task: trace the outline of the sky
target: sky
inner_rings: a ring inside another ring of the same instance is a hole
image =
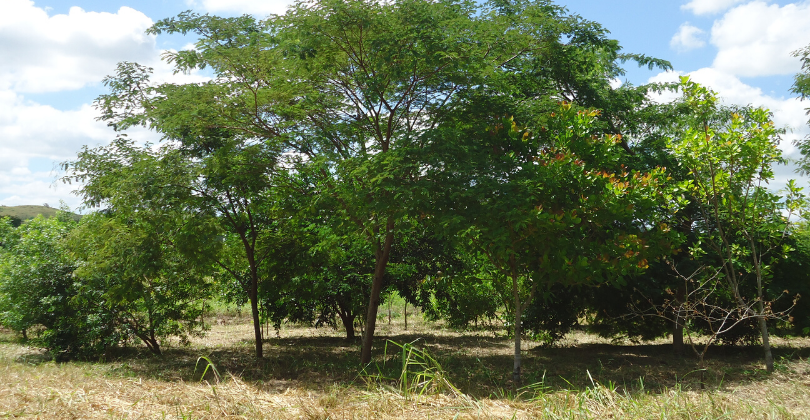
[[[76,187],[59,182],[58,162],[74,159],[83,146],[94,147],[109,143],[116,135],[110,128],[95,119],[98,114],[91,104],[97,96],[106,92],[101,80],[114,72],[117,62],[132,61],[154,67],[156,80],[182,83],[206,80],[206,74],[173,75],[170,66],[160,60],[162,52],[189,48],[194,39],[176,35],[150,36],[143,32],[155,22],[187,10],[226,16],[253,14],[261,18],[272,13],[283,13],[290,1],[277,0],[0,0],[0,205],[46,204],[57,206],[62,200],[73,209],[82,203],[71,191]],[[639,53],[671,61],[675,71],[669,72],[633,67],[629,62],[623,82],[637,85],[653,81],[673,81],[683,74],[714,89],[727,104],[763,106],[772,110],[776,124],[789,130],[780,147],[788,158],[798,157],[792,140],[810,135],[805,111],[810,101],[801,102],[790,93],[794,73],[800,70],[800,62],[789,53],[810,43],[810,1],[729,0],[559,0],[571,13],[602,24],[628,53]],[[798,178],[803,186],[808,179],[800,177],[789,167],[779,167],[773,187],[778,190],[789,178]],[[129,136],[141,142],[160,140],[155,134],[142,129],[129,132]]]

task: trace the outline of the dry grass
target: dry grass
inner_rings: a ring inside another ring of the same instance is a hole
[[[9,332],[0,332],[0,417],[53,419],[90,418],[120,419],[159,418],[186,419],[277,419],[456,418],[463,419],[514,418],[639,418],[674,419],[752,418],[797,419],[810,417],[810,342],[806,340],[777,341],[777,373],[768,376],[760,368],[758,348],[719,348],[710,350],[705,390],[698,390],[694,359],[672,357],[664,341],[635,346],[630,343],[614,344],[586,334],[573,334],[557,348],[542,348],[527,342],[524,363],[527,387],[515,391],[510,381],[510,341],[484,333],[460,333],[411,317],[408,331],[402,330],[401,319],[380,325],[379,335],[403,342],[417,341],[439,358],[451,381],[470,397],[435,395],[420,397],[399,392],[391,383],[371,383],[358,374],[358,343],[345,341],[336,331],[285,325],[277,335],[266,339],[265,360],[257,361],[252,357],[251,328],[245,318],[231,317],[215,323],[211,332],[188,347],[169,344],[165,356],[156,358],[140,348],[122,349],[101,362],[75,362],[60,364],[48,361],[41,351],[24,346]],[[194,367],[199,356],[210,357],[224,377],[219,383],[209,373],[202,383]],[[381,344],[375,361],[383,363]],[[397,363],[386,363],[384,371]]]

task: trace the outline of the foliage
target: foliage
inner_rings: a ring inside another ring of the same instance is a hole
[[[713,92],[683,77],[681,81],[685,103],[692,109],[693,115],[689,129],[673,141],[671,147],[680,164],[689,170],[691,177],[686,186],[699,210],[695,231],[699,238],[690,250],[693,258],[704,259],[709,278],[699,280],[696,286],[725,292],[735,305],[725,310],[729,315],[721,315],[724,309],[713,301],[717,292],[690,304],[700,306],[693,314],[707,313],[709,318],[719,322],[714,334],[748,318],[754,318],[759,322],[768,371],[773,371],[766,319],[775,317],[766,293],[773,265],[784,259],[788,249],[782,241],[789,231],[791,216],[804,206],[804,197],[794,181],[789,181],[784,197],[767,190],[767,183],[774,178],[773,166],[784,161],[778,145],[779,131],[775,128],[768,111],[759,108],[733,114],[729,120],[711,121],[716,114],[716,97]],[[716,287],[713,275],[722,281]],[[689,294],[700,293],[693,289]]]
[[[202,326],[200,322],[208,295],[208,285],[206,280],[211,268],[200,265],[179,253],[175,242],[183,237],[177,232],[193,222],[189,220],[172,220],[166,213],[157,215],[141,211],[126,217],[109,212],[86,216],[78,228],[71,232],[70,249],[81,263],[74,275],[81,286],[80,293],[74,300],[83,310],[93,314],[102,314],[111,319],[123,337],[137,337],[154,353],[161,354],[160,339],[175,335],[187,342],[189,334],[200,333]]]
[[[256,144],[252,140],[222,132],[210,134],[205,127],[198,127],[199,119],[185,113],[184,103],[167,104],[168,98],[153,98],[156,115],[151,115],[149,121],[156,126],[160,126],[170,140],[162,148],[139,147],[122,135],[109,146],[83,150],[76,161],[63,164],[68,173],[64,180],[69,182],[78,181],[85,183],[78,191],[87,206],[107,205],[114,211],[132,215],[140,209],[155,215],[172,214],[179,222],[178,238],[174,243],[183,257],[202,265],[215,264],[236,283],[251,305],[254,318],[257,356],[261,356],[261,336],[258,306],[259,274],[272,252],[272,241],[282,236],[271,190],[272,182],[267,175],[273,172],[277,157],[273,150]],[[131,66],[123,65],[119,67],[119,81],[108,80],[108,84],[122,83]],[[118,86],[116,94],[125,96],[116,100],[130,100],[128,87]],[[174,90],[174,86],[164,86],[164,90]],[[171,100],[189,100],[181,96]],[[145,74],[140,80],[148,80]]]
[[[3,258],[0,262],[0,323],[27,336],[29,331],[36,330],[37,334],[30,338],[37,344],[50,350],[57,359],[97,354],[120,340],[122,336],[116,332],[111,319],[103,314],[87,311],[74,299],[81,294],[81,284],[75,281],[73,274],[79,262],[72,257],[66,244],[66,239],[77,223],[66,216],[47,219],[39,216],[15,229],[4,232]]]
[[[617,319],[617,308],[638,299],[636,291],[659,303],[681,294],[682,279],[661,274],[669,265],[660,259],[685,238],[695,260],[736,272],[757,272],[757,285],[741,280],[711,297],[717,306],[755,291],[761,303],[777,255],[778,197],[743,181],[755,175],[763,182],[772,176],[769,165],[750,157],[762,152],[769,163],[778,161],[778,150],[771,147],[777,133],[762,110],[741,109],[727,121],[709,96],[684,83],[688,98],[670,106],[652,104],[647,94],[668,86],[610,86],[628,60],[650,67],[670,68],[666,61],[624,52],[604,29],[546,1],[493,1],[485,4],[448,0],[379,2],[328,0],[296,4],[284,15],[258,20],[249,16],[222,18],[188,12],[157,22],[148,33],[196,33],[195,49],[167,53],[165,58],[179,72],[210,68],[213,80],[190,84],[154,83],[149,67],[125,62],[104,82],[111,91],[96,100],[103,120],[119,131],[141,124],[163,135],[163,147],[139,147],[122,135],[111,146],[84,150],[76,161],[64,164],[87,206],[109,206],[109,214],[83,238],[101,251],[83,255],[82,277],[115,296],[117,284],[137,285],[136,279],[161,279],[166,285],[127,287],[134,295],[116,297],[145,307],[164,298],[148,290],[184,290],[178,302],[189,301],[197,281],[211,273],[227,299],[251,304],[257,357],[262,355],[261,323],[291,320],[333,325],[337,315],[351,338],[357,317],[366,314],[362,360],[369,362],[378,306],[391,290],[457,327],[506,317],[518,343],[523,329],[551,340],[561,337],[586,314],[605,333],[647,338],[664,334],[667,325]],[[762,230],[748,231],[735,222],[738,210],[762,223]],[[715,187],[726,192],[704,190],[707,164]],[[770,250],[774,260],[758,261],[756,247]],[[699,140],[708,135],[721,140],[705,151]],[[106,244],[110,237],[125,238],[132,247]],[[672,258],[674,266],[689,265],[686,252]],[[720,245],[720,259],[705,253],[713,242]],[[789,205],[794,209],[800,201],[794,188]],[[691,173],[695,180],[670,191]],[[666,138],[685,132],[667,149]],[[137,268],[114,262],[136,261]]]
[[[656,221],[656,215],[663,207],[676,205],[676,199],[665,190],[666,175],[662,169],[641,173],[628,171],[620,162],[625,151],[617,145],[617,136],[601,136],[594,134],[593,123],[599,114],[564,103],[547,116],[544,125],[534,130],[524,129],[507,117],[484,131],[465,133],[473,141],[453,153],[455,161],[442,156],[447,170],[430,171],[446,193],[435,207],[450,236],[457,235],[465,240],[465,245],[487,259],[495,277],[507,279],[503,303],[512,319],[521,320],[523,311],[536,293],[550,293],[554,285],[596,284],[622,281],[621,276],[645,270],[649,260],[657,257],[669,247],[670,230]],[[519,381],[519,351],[520,323],[515,320],[516,358],[515,380]]]
[[[801,100],[807,99],[810,95],[810,44],[804,48],[794,51],[793,56],[801,59],[801,71],[794,76],[794,82],[791,91],[799,96]],[[803,156],[799,161],[799,165],[798,172],[804,175],[810,174],[810,136],[803,139],[798,139],[794,142]],[[805,110],[810,116],[810,107]],[[810,119],[807,123],[810,124]]]
[[[167,55],[179,71],[210,67],[218,78],[205,86],[144,89],[140,73],[132,66],[109,84],[130,86],[143,95],[129,95],[124,108],[118,94],[101,98],[107,119],[118,125],[144,124],[165,131],[165,123],[154,124],[150,95],[164,96],[169,104],[193,96],[200,103],[181,109],[203,119],[208,129],[253,137],[298,153],[297,170],[314,174],[319,199],[331,201],[337,228],[368,240],[374,261],[363,361],[368,361],[377,308],[394,243],[408,228],[403,217],[421,217],[420,192],[412,187],[421,175],[419,152],[429,144],[431,133],[445,125],[470,98],[482,98],[504,106],[499,112],[511,110],[510,102],[527,102],[522,117],[562,98],[595,106],[622,102],[610,108],[617,116],[605,120],[615,124],[621,111],[643,94],[614,94],[608,82],[622,72],[618,61],[632,60],[646,66],[670,66],[665,62],[640,55],[620,54],[617,42],[605,38],[606,30],[546,2],[494,2],[482,5],[452,1],[429,2],[406,0],[393,3],[328,1],[295,5],[287,14],[259,22],[248,17],[225,19],[188,13],[156,23],[150,33],[195,33],[201,36],[196,49]],[[553,98],[535,103],[528,98]]]
[[[793,93],[799,94],[802,100],[810,97],[810,46],[793,51],[792,55],[800,59],[802,64],[801,67],[801,71],[794,76],[794,84],[791,89]]]
[[[173,335],[184,336],[196,328],[206,294],[200,286],[204,275],[195,270],[192,262],[179,256],[167,239],[171,230],[166,218],[150,220],[144,212],[137,213],[138,218],[123,218],[110,213],[85,216],[79,224],[64,210],[56,218],[44,219],[41,215],[15,229],[4,228],[1,236],[3,260],[0,266],[0,302],[3,324],[27,336],[29,331],[35,332],[34,342],[50,350],[56,358],[85,357],[95,356],[134,337],[141,339],[153,353],[160,353],[159,339]]]
[[[773,311],[778,313],[786,311],[792,307],[787,322],[776,322],[776,333],[788,334],[796,336],[810,336],[810,282],[810,228],[806,221],[794,226],[784,244],[790,248],[784,260],[776,262],[772,269],[772,279],[766,292],[766,296],[777,296],[786,290],[791,295],[799,295],[799,300],[795,304],[787,299],[773,303]]]

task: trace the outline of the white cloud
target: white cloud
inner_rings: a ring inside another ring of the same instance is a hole
[[[704,39],[702,39],[705,32],[697,27],[693,26],[686,22],[681,25],[677,33],[670,39],[670,47],[680,52],[684,52],[703,47],[705,43]]]
[[[744,77],[793,74],[800,70],[800,62],[789,53],[810,43],[810,2],[793,3],[782,6],[775,4],[770,5],[762,1],[755,1],[735,8],[714,23],[711,32],[711,43],[719,49],[712,66],[720,71]]]
[[[117,62],[126,60],[151,63],[156,61],[154,36],[145,35],[144,31],[152,24],[152,20],[140,12],[128,7],[121,7],[116,14],[89,12],[73,6],[67,14],[49,16],[45,10],[34,6],[33,0],[1,0],[0,5],[0,89],[12,89],[18,92],[48,92],[78,89],[90,84],[98,82],[113,71]]]
[[[11,156],[21,162],[34,157],[39,157],[56,160],[68,158],[75,155],[82,145],[105,143],[113,138],[114,134],[104,123],[95,121],[98,112],[89,105],[84,105],[76,110],[62,111],[49,106],[25,100],[22,96],[10,91],[0,91],[0,151],[4,156]],[[13,169],[6,166],[0,166],[0,171]]]
[[[745,0],[691,0],[690,2],[681,6],[681,10],[688,10],[697,15],[702,15],[718,13],[728,9],[735,4]]]
[[[11,206],[20,205],[40,205],[46,203],[53,207],[58,206],[60,201],[65,201],[73,210],[80,205],[80,198],[70,193],[75,187],[57,181],[55,174],[48,172],[40,172],[25,174],[6,173],[0,172],[0,204]]]
[[[0,90],[0,204],[11,205],[49,203],[54,206],[63,198],[74,208],[78,204],[78,199],[69,194],[76,187],[53,183],[60,174],[54,171],[31,171],[29,162],[34,159],[56,163],[76,158],[77,152],[84,146],[94,147],[109,143],[116,135],[105,123],[94,120],[99,112],[87,104],[75,110],[62,111],[49,106],[26,100],[23,96],[9,90]],[[140,143],[159,141],[159,135],[141,128],[131,130],[130,136]]]
[[[104,122],[95,121],[99,113],[88,103],[75,109],[63,110],[26,99],[25,94],[83,89],[100,82],[103,77],[114,73],[116,64],[121,61],[135,61],[155,68],[153,79],[157,82],[202,82],[209,79],[196,73],[172,75],[172,66],[160,60],[161,51],[156,48],[155,36],[145,36],[144,31],[152,24],[152,20],[139,11],[124,6],[115,13],[87,12],[77,7],[71,8],[68,14],[50,16],[46,10],[36,7],[31,0],[0,0],[0,203],[7,205],[48,203],[55,206],[62,198],[74,207],[80,201],[69,193],[76,187],[54,182],[60,174],[56,171],[32,169],[76,158],[77,152],[85,145],[92,147],[108,144],[116,135]],[[158,134],[139,128],[130,130],[130,137],[140,143],[160,141]]]
[[[273,14],[284,14],[289,6],[295,1],[291,0],[197,0],[186,0],[186,4],[190,7],[195,8],[200,8],[207,12],[214,13],[252,14],[264,17]]]

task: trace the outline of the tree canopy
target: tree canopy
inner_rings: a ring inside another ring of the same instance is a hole
[[[653,305],[670,305],[660,316],[674,318],[674,330],[707,328],[678,315],[677,305],[688,304],[694,288],[671,270],[698,267],[721,274],[725,287],[709,302],[718,307],[728,304],[759,322],[766,348],[775,274],[796,271],[803,248],[783,212],[796,212],[805,203],[795,183],[781,196],[765,188],[781,159],[779,133],[766,109],[718,106],[714,93],[685,79],[679,84],[633,86],[616,83],[628,62],[651,68],[671,69],[669,62],[623,51],[604,28],[546,0],[438,1],[325,0],[295,3],[283,16],[226,18],[189,12],[155,22],[149,34],[191,34],[195,47],[163,55],[176,72],[209,71],[210,80],[185,84],[154,81],[152,68],[125,61],[103,82],[109,91],[95,101],[102,119],[119,133],[109,145],[81,150],[76,159],[63,164],[65,182],[75,183],[85,206],[98,210],[81,221],[35,219],[16,227],[0,223],[0,321],[20,331],[43,325],[55,337],[51,349],[66,349],[72,333],[88,348],[100,349],[135,337],[159,355],[163,338],[200,332],[207,299],[250,304],[256,357],[263,357],[263,324],[292,321],[344,327],[349,340],[361,325],[361,363],[370,363],[379,305],[394,293],[456,327],[497,320],[515,339],[514,383],[521,382],[521,338],[527,331],[558,339],[583,317],[602,333],[651,338],[670,331],[661,319],[623,317],[648,294]],[[160,134],[161,144],[143,144],[125,132],[139,125]],[[652,101],[651,93],[680,88],[684,97],[666,105]],[[793,89],[804,97],[806,81],[800,73]],[[32,278],[34,294],[25,295],[24,278]],[[39,315],[34,308],[46,302],[49,310]],[[798,54],[807,68],[807,51]]]

